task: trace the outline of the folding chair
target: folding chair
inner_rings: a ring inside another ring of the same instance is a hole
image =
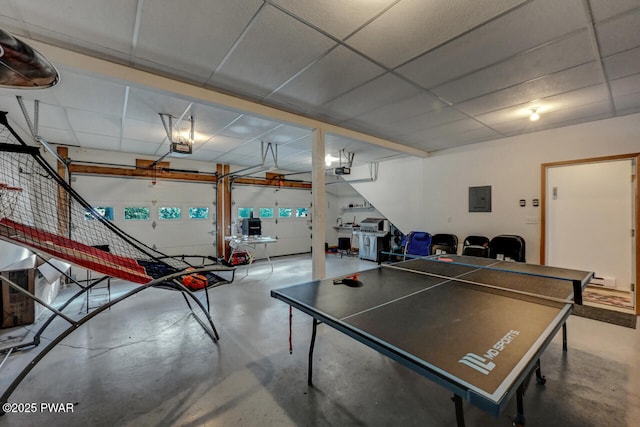
[[[472,235],[468,236],[464,239],[463,246],[462,255],[474,256],[479,257],[489,257],[489,247],[490,241],[488,237],[482,236]]]
[[[452,234],[436,234],[432,236],[431,255],[444,254],[457,254],[458,244],[458,239],[456,235]]]
[[[525,245],[525,241],[521,236],[515,235],[500,235],[492,238],[489,246],[490,258],[520,262],[526,262],[525,255],[526,248]]]

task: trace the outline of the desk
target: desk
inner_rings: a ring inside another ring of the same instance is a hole
[[[452,392],[458,426],[464,426],[462,398],[495,416],[499,415],[513,396],[517,398],[516,424],[524,425],[523,393],[534,371],[539,383],[544,383],[540,368],[540,357],[559,330],[563,329],[564,347],[566,352],[566,320],[572,312],[574,303],[582,304],[582,292],[594,274],[588,272],[457,255],[443,255],[436,257],[409,260],[358,273],[358,281],[349,286],[329,280],[314,281],[271,291],[270,295],[314,317],[309,359],[308,383],[312,384],[313,356],[317,325],[324,323],[404,365]]]
[[[251,249],[255,252],[257,246],[264,243],[264,252],[271,269],[273,273],[273,265],[270,259],[268,251],[268,244],[273,243],[278,243],[277,239],[266,236],[226,236],[224,240],[229,241],[232,250],[229,256],[229,263],[234,253],[242,248]],[[248,265],[254,262],[252,258]]]

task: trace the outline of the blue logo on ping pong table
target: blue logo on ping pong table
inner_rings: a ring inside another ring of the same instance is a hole
[[[487,375],[495,368],[496,364],[493,360],[505,349],[506,345],[510,343],[519,335],[519,331],[511,330],[488,350],[485,354],[481,356],[474,353],[468,353],[458,361],[465,365],[466,365],[479,372],[485,375]]]

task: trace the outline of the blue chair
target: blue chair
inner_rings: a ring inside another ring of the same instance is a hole
[[[432,236],[430,233],[417,231],[411,231],[407,236],[407,241],[404,252],[405,255],[420,256],[427,256],[431,254],[431,250]]]

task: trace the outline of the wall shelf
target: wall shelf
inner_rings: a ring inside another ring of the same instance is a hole
[[[352,207],[343,207],[342,210],[346,212],[353,211],[370,211],[376,209],[372,206],[356,206]]]

